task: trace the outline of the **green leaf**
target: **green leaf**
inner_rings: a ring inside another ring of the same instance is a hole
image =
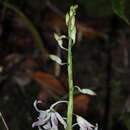
[[[115,14],[116,14],[128,24],[130,24],[128,20],[125,15],[125,7],[124,2],[126,1],[122,0],[112,0],[112,8]]]

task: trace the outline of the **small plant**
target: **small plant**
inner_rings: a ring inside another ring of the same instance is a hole
[[[32,127],[38,126],[39,130],[43,129],[42,128],[46,130],[58,130],[58,121],[65,127],[63,128],[67,130],[71,130],[77,125],[79,126],[80,130],[96,130],[98,129],[98,125],[96,124],[95,126],[90,123],[86,120],[80,116],[73,113],[73,105],[74,89],[76,89],[80,92],[79,93],[90,95],[92,96],[96,95],[96,93],[89,89],[82,89],[77,86],[74,86],[73,83],[73,76],[72,57],[72,47],[74,46],[76,39],[76,28],[75,21],[76,9],[79,7],[76,5],[70,7],[70,11],[66,14],[66,23],[68,30],[68,36],[62,35],[61,35],[54,33],[54,35],[55,39],[60,47],[67,52],[68,52],[68,56],[67,63],[63,63],[61,59],[58,56],[54,55],[49,55],[50,59],[51,59],[61,65],[67,65],[68,76],[69,96],[69,101],[59,101],[50,106],[50,108],[49,109],[44,111],[37,108],[37,104],[42,102],[40,101],[36,101],[34,102],[34,106],[37,112],[39,112],[39,114],[38,121],[34,122],[32,125]],[[67,113],[67,117],[63,118],[58,112],[57,113],[54,107],[60,103],[66,103],[68,104]],[[68,48],[65,48],[63,45],[63,39],[64,39],[67,38],[68,40]],[[73,124],[73,116],[76,116],[77,123]]]

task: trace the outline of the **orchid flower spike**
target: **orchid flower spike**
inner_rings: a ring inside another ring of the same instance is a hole
[[[74,44],[75,44],[76,38],[76,31],[77,33],[75,22],[76,9],[78,8],[78,5],[74,5],[76,6],[72,6],[71,5],[70,10],[66,15],[66,24],[68,27],[68,33],[70,38],[72,39],[73,43]]]
[[[60,114],[54,110],[54,108],[57,104],[62,103],[67,103],[67,101],[59,101],[53,104],[53,106],[52,104],[50,108],[44,111],[43,110],[39,110],[37,107],[38,102],[39,103],[43,103],[40,101],[38,101],[36,100],[33,105],[34,105],[35,110],[38,112],[39,112],[39,116],[37,121],[32,124],[32,127],[38,126],[39,130],[43,129],[42,128],[46,130],[58,130],[58,122],[60,122],[64,127],[65,130],[67,126],[66,122]]]

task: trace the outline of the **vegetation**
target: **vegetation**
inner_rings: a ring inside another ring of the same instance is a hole
[[[0,54],[1,59],[0,64],[0,78],[1,94],[0,98],[1,102],[0,107],[0,112],[1,124],[0,129],[14,130],[27,129],[60,129],[73,130],[71,129],[94,130],[102,129],[107,130],[121,129],[122,130],[129,129],[130,112],[129,105],[130,98],[129,93],[129,43],[128,45],[129,37],[129,11],[126,4],[129,1],[119,0],[106,1],[98,0],[93,1],[87,0],[88,1],[83,0],[76,3],[72,1],[65,2],[45,0],[41,5],[40,0],[36,2],[20,0],[18,1],[12,0],[14,1],[1,0],[1,5],[0,12],[2,17],[0,19],[1,23],[0,27],[1,31],[0,36],[1,37]],[[33,108],[39,113],[38,120],[34,121],[36,116]],[[70,11],[66,11],[70,5]],[[62,12],[67,12],[66,15]],[[80,83],[80,86],[75,85]],[[72,5],[78,3],[78,5]],[[32,106],[33,103],[34,108]]]

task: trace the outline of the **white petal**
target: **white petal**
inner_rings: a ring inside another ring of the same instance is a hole
[[[39,121],[33,122],[32,127],[33,128],[36,126],[40,126],[46,123],[47,122],[43,122],[45,121],[41,119],[37,120]]]
[[[98,124],[96,122],[96,125],[94,129],[94,130],[98,130]]]
[[[54,33],[54,37],[57,42],[60,38],[60,36],[56,33]]]
[[[78,90],[80,93],[89,95],[94,96],[97,94],[92,90],[88,89],[81,89],[79,86],[75,86]]]
[[[45,125],[41,126],[46,130],[48,130],[52,128],[50,121],[48,121]]]
[[[49,58],[61,65],[65,65],[67,63],[62,63],[62,61],[58,56],[54,55],[49,55]]]
[[[59,35],[56,33],[54,33],[54,37],[56,41],[61,40],[64,38],[66,38],[66,36],[64,35]]]
[[[38,103],[42,103],[42,101],[39,101],[35,100],[33,104],[34,107],[37,112],[41,112],[43,110],[39,110],[37,106]]]
[[[58,130],[58,121],[55,113],[53,111],[51,114],[51,118],[52,128],[56,130]]]
[[[59,46],[61,47],[59,48],[63,48],[62,49],[67,51],[68,49],[64,47],[63,46],[63,41],[61,40],[59,40],[57,41]]]
[[[77,122],[79,125],[81,129],[85,129],[92,130],[94,126],[95,125],[93,125],[86,120],[80,116],[77,115],[76,118],[77,116]]]
[[[64,127],[66,130],[67,126],[67,125],[65,121],[61,115],[57,112],[55,112],[56,116],[60,122]]]
[[[50,117],[50,113],[47,112],[47,111],[44,111],[40,112],[40,114],[38,118],[38,119],[42,118],[45,119],[49,119]]]
[[[63,103],[67,103],[69,102],[64,100],[62,101],[58,101],[53,104],[50,106],[50,110],[53,110],[56,105]]]
[[[72,128],[78,125],[78,123],[76,123],[72,125]]]
[[[39,125],[38,128],[39,130],[43,130]]]
[[[60,47],[61,48],[65,50],[69,50],[67,49],[64,47],[63,48],[63,43],[62,39],[67,37],[64,35],[59,36],[58,34],[54,33],[54,37],[58,43],[58,44]]]
[[[86,94],[93,96],[97,95],[96,94],[95,92],[89,89],[81,89],[81,93]]]
[[[32,127],[45,125],[49,120],[50,118],[50,113],[43,113],[41,112],[39,116],[37,121],[32,124]]]

